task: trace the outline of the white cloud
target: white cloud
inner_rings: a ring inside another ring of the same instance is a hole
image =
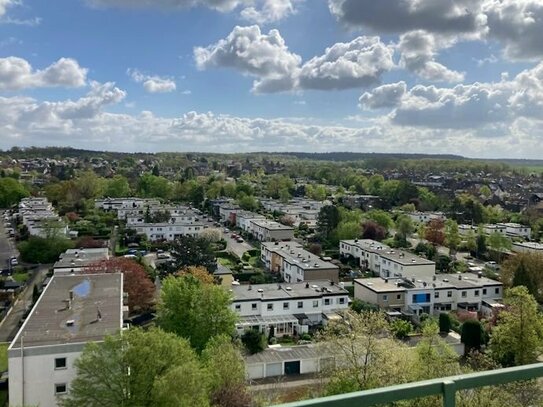
[[[268,34],[262,34],[258,25],[246,27],[236,26],[227,37],[207,47],[195,47],[194,52],[196,66],[201,70],[216,67],[234,68],[244,74],[255,76],[259,78],[254,85],[254,89],[260,91],[266,91],[268,83],[274,83],[273,88],[278,88],[276,82],[281,84],[284,90],[292,88],[292,77],[299,68],[301,57],[289,51],[278,30],[270,30]]]
[[[6,13],[8,8],[18,3],[14,0],[0,0],[0,17],[4,16]]]
[[[539,59],[543,54],[543,3],[539,0],[486,0],[484,6],[484,11],[487,17],[490,37],[495,38],[503,43],[505,56],[512,59]]]
[[[294,0],[262,0],[260,5],[247,7],[241,11],[241,17],[251,22],[262,24],[280,21],[281,20],[291,15],[296,13],[295,2]]]
[[[324,54],[313,58],[303,64],[299,77],[299,87],[303,89],[343,89],[359,87],[366,87],[378,83],[382,74],[394,68],[393,56],[394,50],[380,41],[379,37],[372,37],[360,36],[348,43],[337,43],[326,49]]]
[[[369,92],[365,92],[359,99],[359,106],[364,109],[392,108],[398,105],[405,94],[407,89],[406,83],[403,81],[390,84],[386,84],[373,89]]]
[[[401,59],[400,63],[402,67],[415,73],[424,79],[434,82],[461,82],[464,78],[465,73],[451,70],[434,60],[438,49],[448,48],[454,44],[454,40],[447,38],[442,38],[421,30],[417,30],[406,33],[400,36],[398,48],[401,53]]]
[[[419,85],[413,87],[401,98],[401,102],[391,116],[393,122],[400,125],[428,127],[433,128],[468,129],[479,129],[491,124],[510,123],[521,117],[526,117],[536,120],[543,121],[543,62],[536,67],[523,71],[511,80],[504,78],[501,82],[478,83],[458,85],[452,88],[443,88]]]
[[[342,23],[355,28],[369,28],[377,32],[390,32],[401,33],[420,29],[432,32],[451,34],[462,33],[472,33],[480,30],[485,21],[485,17],[481,12],[483,0],[345,0],[329,0],[329,8],[333,15]]]
[[[142,74],[139,70],[135,69],[128,69],[127,73],[134,81],[138,83],[142,83],[145,90],[150,93],[166,93],[171,92],[176,90],[176,85],[175,81],[169,78],[157,76],[153,76]]]
[[[296,13],[296,4],[305,0],[85,0],[89,5],[99,7],[136,8],[152,8],[168,10],[184,10],[196,7],[204,7],[224,13],[235,11],[240,13],[240,17],[246,20],[262,24],[276,22]]]
[[[59,86],[70,87],[80,87],[86,84],[87,69],[80,67],[76,60],[68,58],[62,58],[43,70],[34,70],[28,62],[23,58],[13,57],[0,58],[0,90],[17,90],[26,88],[49,87],[55,87]]]
[[[247,27],[235,27],[227,37],[207,47],[195,47],[194,56],[198,68],[202,70],[214,67],[233,68],[246,75],[250,75],[257,78],[253,84],[253,91],[259,93],[267,93],[294,90],[313,89],[344,89],[356,87],[365,87],[378,83],[382,74],[394,67],[393,56],[394,48],[381,42],[378,37],[358,37],[347,43],[337,43],[326,49],[324,54],[313,58],[303,64],[300,56],[290,51],[278,30],[272,30],[267,34],[262,34],[258,25]]]

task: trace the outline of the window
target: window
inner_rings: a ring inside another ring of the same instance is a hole
[[[330,300],[331,299],[328,298],[324,299],[324,305],[330,305]]]
[[[346,298],[343,297],[339,298],[339,302],[340,304],[344,304],[345,303],[345,299]]]
[[[297,306],[299,309],[303,308],[303,301],[298,301]]]
[[[499,294],[500,293],[500,289],[499,288],[495,288],[495,294]]]
[[[235,309],[236,311],[240,311],[241,309],[241,305],[239,304],[235,304]]]
[[[252,310],[256,310],[257,308],[257,303],[252,303]]]
[[[482,291],[483,295],[486,295],[487,294],[487,290],[485,287]]]
[[[313,308],[317,308],[319,306],[319,302],[318,300],[314,300],[313,303]]]
[[[289,302],[284,302],[283,304],[283,308],[284,310],[288,310],[289,308]]]
[[[479,296],[479,290],[475,290],[474,295],[474,296],[478,297],[476,296]]]
[[[439,291],[435,291],[434,294],[434,298],[439,298],[440,296],[440,295]]]
[[[55,369],[66,369],[67,367],[67,361],[65,357],[63,358],[55,358]]]
[[[467,296],[467,292],[466,291],[462,291],[461,293],[461,297],[464,298]]]
[[[396,297],[397,300],[400,300],[401,298],[401,294],[397,294]]]
[[[55,395],[67,394],[67,387],[66,383],[63,383],[59,384],[55,384]]]
[[[383,301],[388,301],[388,295],[383,295]]]
[[[269,303],[271,304],[267,304],[267,309],[268,311],[272,311],[273,309],[273,303]]]
[[[447,293],[447,297],[450,298],[452,297],[452,291],[448,291]]]

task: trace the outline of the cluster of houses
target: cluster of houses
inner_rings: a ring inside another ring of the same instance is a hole
[[[374,278],[358,279],[354,281],[354,294],[356,298],[378,306],[386,311],[412,316],[416,318],[423,314],[432,315],[443,311],[460,310],[491,313],[502,306],[503,287],[501,282],[484,277],[482,273],[444,274],[436,274],[434,262],[405,251],[393,249],[379,242],[367,239],[340,240],[340,255],[358,260],[360,266],[378,276]]]
[[[197,237],[210,226],[201,220],[201,215],[194,210],[188,207],[180,205],[171,205],[163,204],[159,201],[154,199],[128,198],[107,198],[95,201],[95,206],[106,211],[112,211],[117,213],[118,219],[126,221],[126,228],[135,230],[137,234],[145,235],[149,241],[172,241],[181,236],[190,236]],[[162,216],[159,222],[152,222],[157,216]]]
[[[69,234],[68,226],[59,216],[49,201],[44,197],[30,197],[21,199],[18,208],[18,216],[22,224],[27,228],[28,232],[31,236],[36,236],[45,238],[57,235],[63,235],[65,236]]]

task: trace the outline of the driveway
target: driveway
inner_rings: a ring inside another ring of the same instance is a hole
[[[227,243],[227,250],[235,255],[241,259],[244,253],[252,249],[256,248],[245,241],[241,243],[239,243],[231,237],[231,234],[236,232],[230,232],[226,233],[223,229],[223,237]]]

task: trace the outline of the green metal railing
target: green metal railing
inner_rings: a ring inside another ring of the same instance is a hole
[[[518,381],[533,379],[543,376],[543,363],[528,365],[467,374],[404,384],[326,397],[279,405],[275,407],[365,407],[429,396],[442,395],[444,407],[455,407],[456,391],[502,384]]]

